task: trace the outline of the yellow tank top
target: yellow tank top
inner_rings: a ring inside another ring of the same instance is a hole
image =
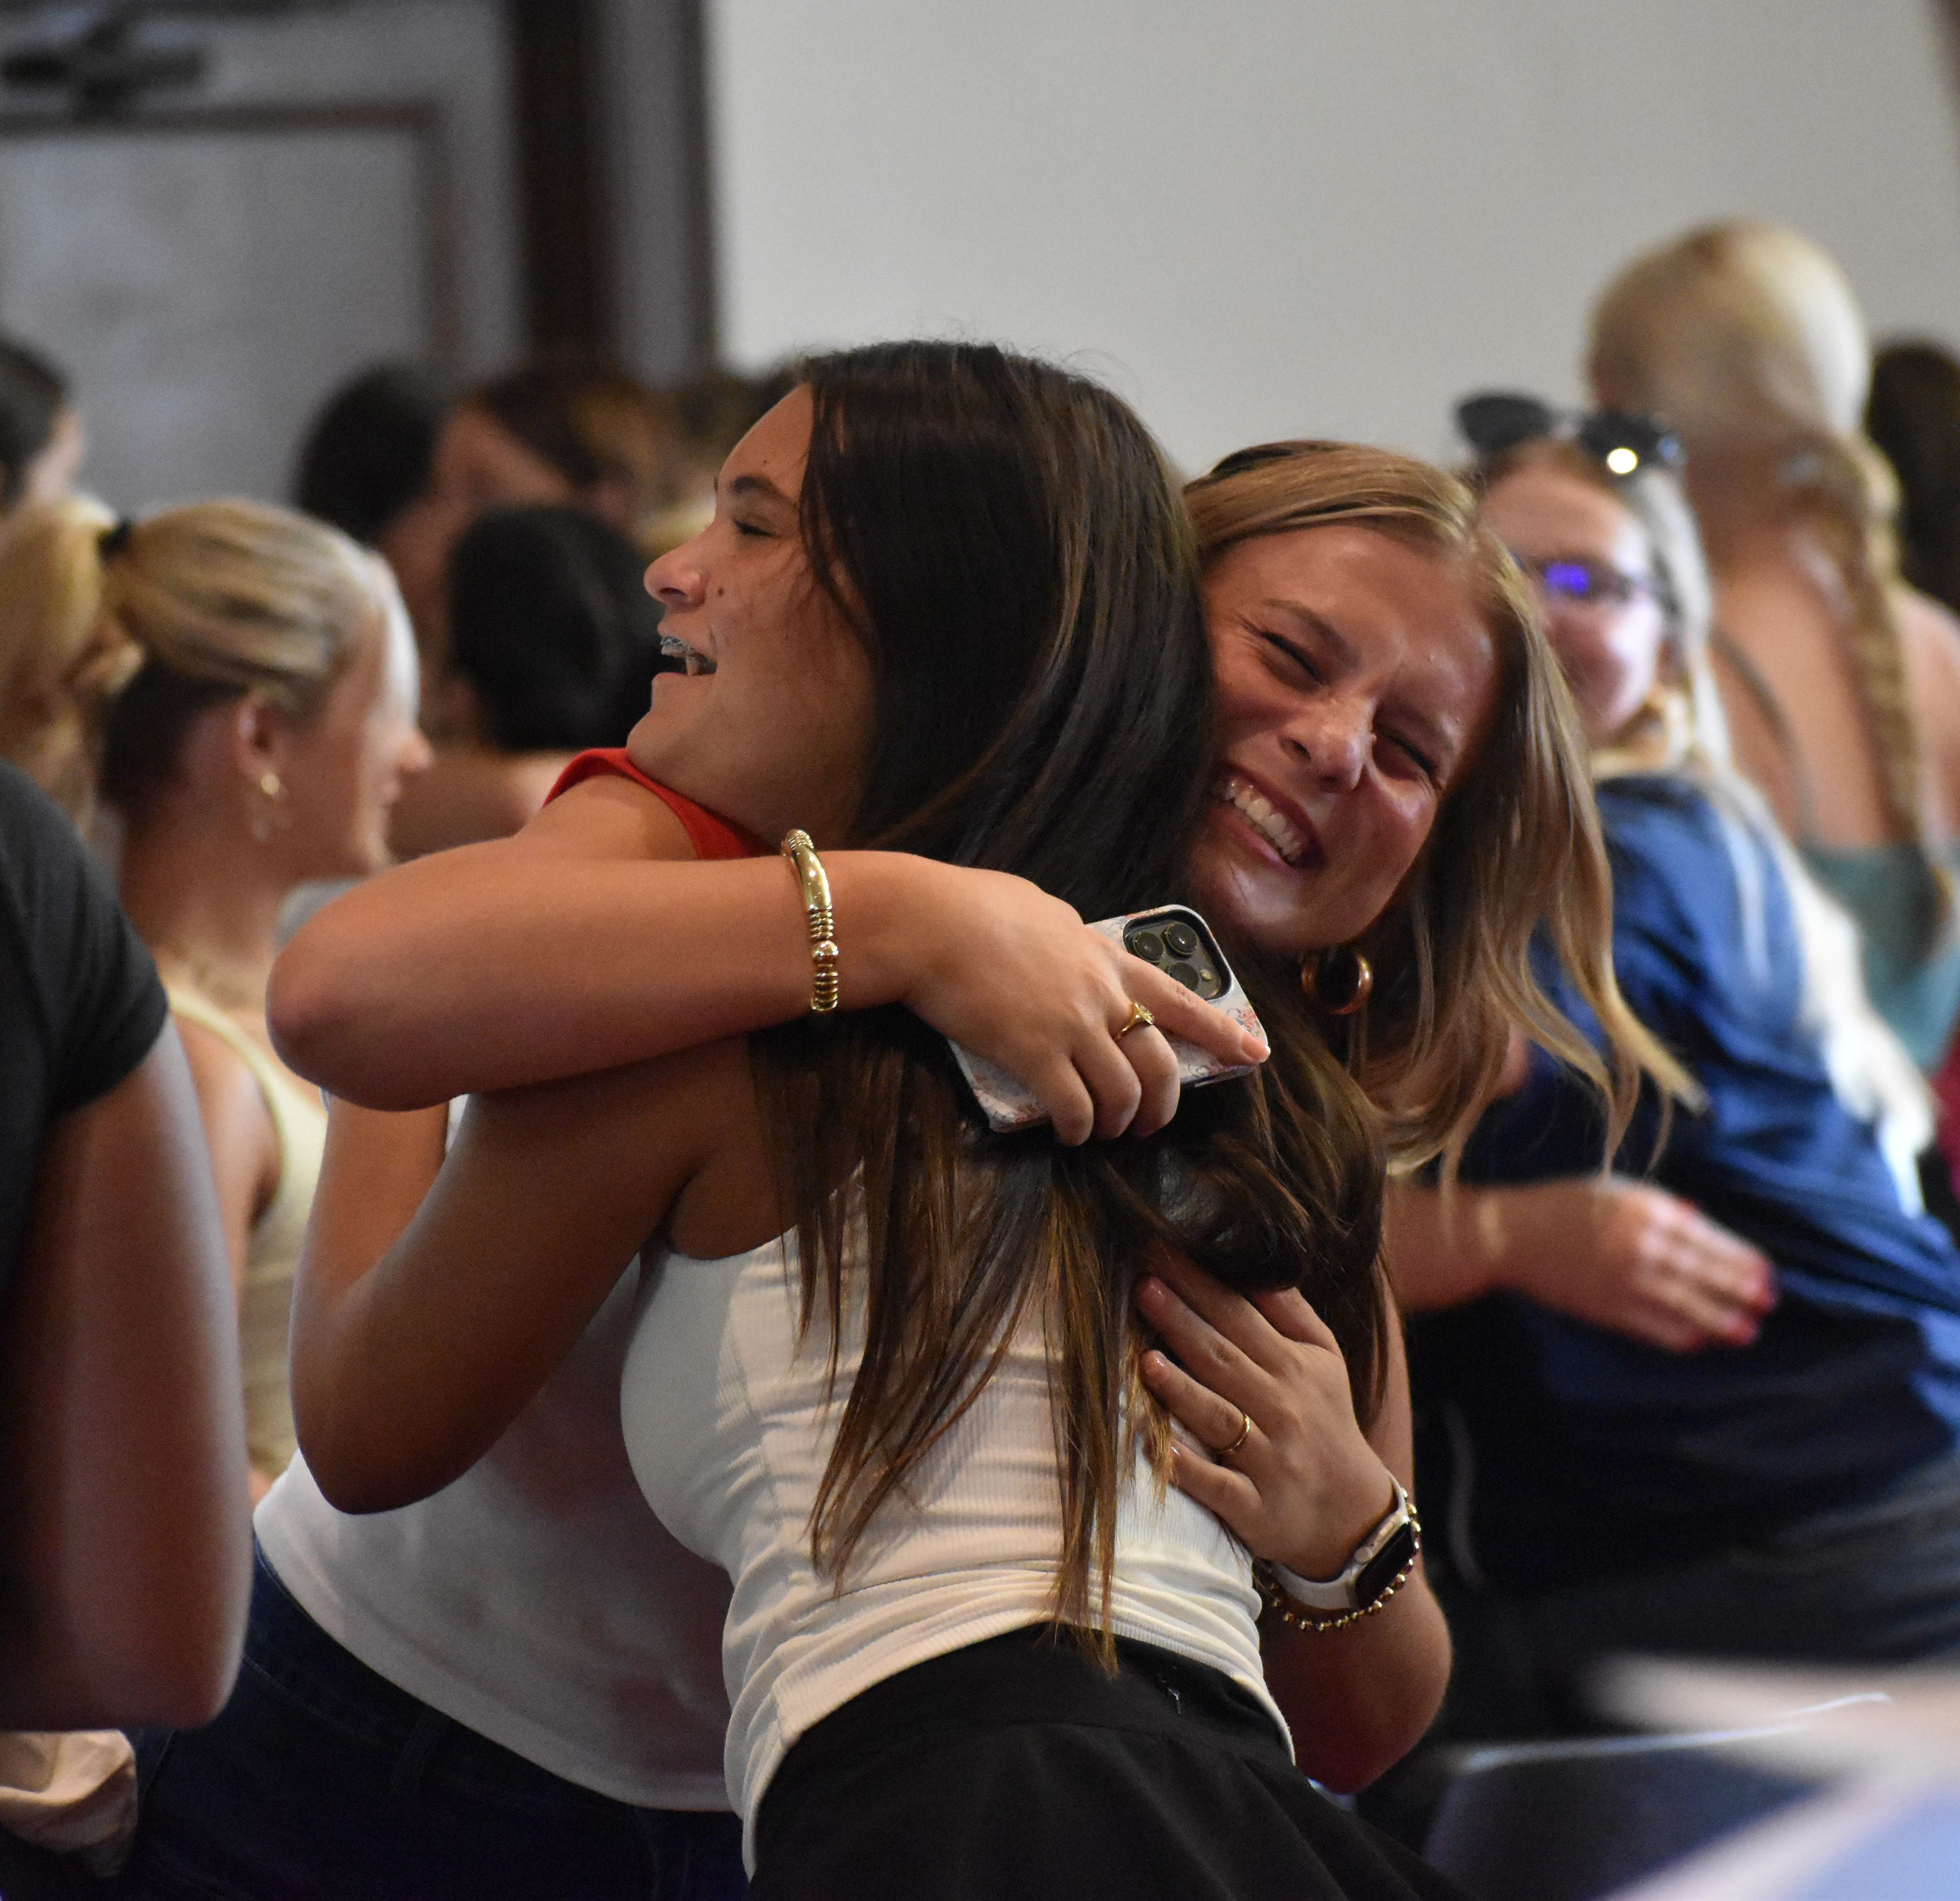
[[[288,1383],[288,1337],[293,1281],[307,1221],[320,1172],[326,1127],[326,1114],[318,1094],[298,1084],[237,1021],[199,993],[183,986],[166,987],[173,1012],[212,1032],[237,1054],[257,1082],[273,1122],[281,1156],[278,1188],[250,1235],[240,1310],[240,1333],[248,1448],[253,1465],[269,1477],[277,1477],[297,1449]]]

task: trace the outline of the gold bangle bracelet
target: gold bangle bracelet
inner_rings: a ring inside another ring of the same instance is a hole
[[[838,947],[835,938],[834,916],[828,877],[809,834],[800,829],[791,829],[782,839],[779,850],[795,873],[807,914],[813,968],[811,1014],[835,1012],[839,1003]]]

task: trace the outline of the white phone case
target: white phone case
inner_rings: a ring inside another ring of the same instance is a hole
[[[1187,906],[1167,906],[1096,921],[1090,927],[1122,943],[1134,927],[1161,924],[1166,930],[1179,923],[1195,927],[1203,949],[1223,981],[1223,988],[1206,1000],[1228,1015],[1243,1028],[1264,1038],[1263,1027],[1201,915]],[[992,1130],[1002,1133],[1024,1130],[1048,1121],[1047,1112],[1029,1091],[1005,1071],[954,1042],[952,1051]],[[1171,1046],[1178,1057],[1182,1086],[1195,1087],[1251,1073],[1255,1064],[1231,1066],[1182,1039],[1172,1038]]]

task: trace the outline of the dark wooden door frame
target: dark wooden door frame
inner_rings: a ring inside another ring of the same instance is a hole
[[[719,359],[718,315],[715,293],[715,256],[704,0],[669,0],[677,65],[673,94],[676,142],[682,166],[679,192],[682,214],[672,242],[685,274],[689,354],[696,368],[709,368]]]
[[[531,350],[541,355],[592,358],[612,354],[616,328],[606,220],[593,0],[511,0],[508,14],[526,333]]]
[[[509,0],[511,81],[527,338],[533,351],[547,355],[635,359],[631,366],[663,380],[710,367],[717,355],[703,0]],[[657,299],[631,326],[622,322],[624,303],[647,305],[650,280]]]
[[[1960,87],[1960,0],[1932,0],[1932,6],[1947,48],[1949,66],[1956,87]]]

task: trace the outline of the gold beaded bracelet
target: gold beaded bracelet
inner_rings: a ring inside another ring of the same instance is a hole
[[[1413,1508],[1398,1486],[1398,1493],[1407,1512],[1406,1528],[1409,1534],[1402,1566],[1383,1585],[1372,1591],[1368,1601],[1331,1615],[1302,1604],[1284,1588],[1269,1564],[1261,1560],[1255,1564],[1255,1579],[1267,1604],[1282,1621],[1294,1628],[1324,1632],[1350,1626],[1381,1610],[1414,1573],[1421,1550],[1421,1525]]]
[[[810,836],[800,829],[791,829],[783,838],[779,849],[797,877],[807,914],[813,967],[811,1013],[819,1014],[835,1011],[839,1002],[838,957],[830,889],[826,874]]]

